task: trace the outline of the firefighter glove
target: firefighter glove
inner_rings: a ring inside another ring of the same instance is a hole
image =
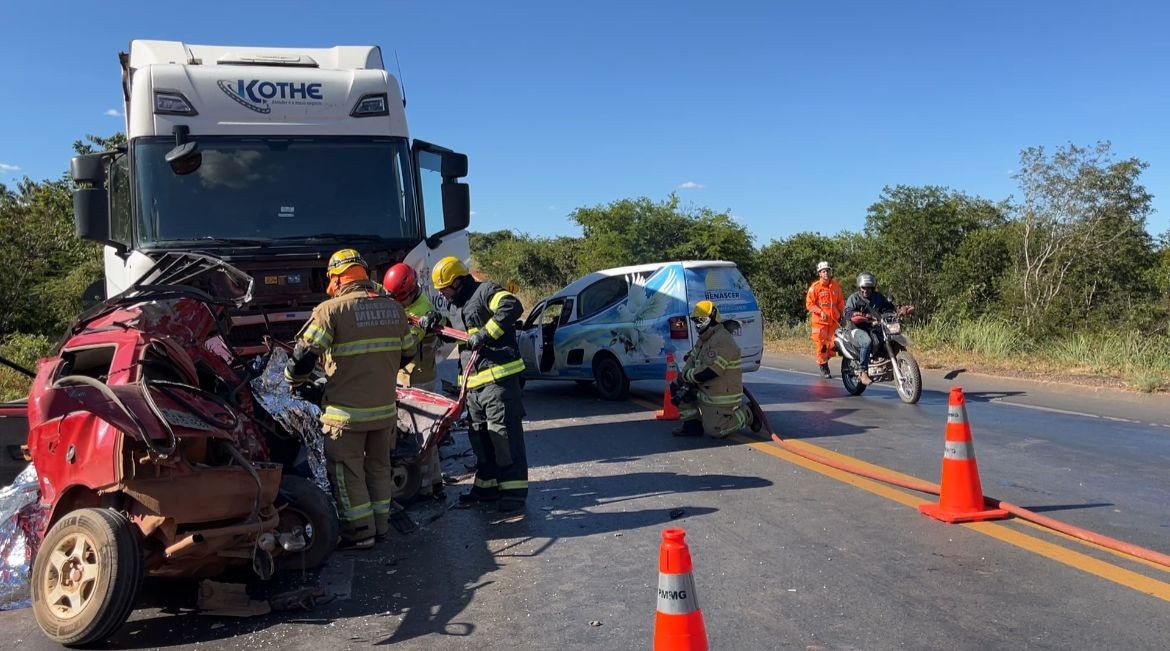
[[[440,313],[434,310],[430,310],[421,317],[419,319],[418,326],[425,332],[438,331],[442,326],[443,317]]]
[[[467,347],[473,350],[476,350],[480,348],[488,341],[489,337],[488,333],[482,329],[470,335],[467,341]]]

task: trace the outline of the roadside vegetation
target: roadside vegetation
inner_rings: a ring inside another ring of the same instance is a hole
[[[629,198],[573,210],[567,218],[581,228],[581,237],[538,238],[514,230],[471,234],[474,268],[502,284],[515,284],[527,306],[590,270],[680,259],[723,259],[738,263],[759,298],[771,349],[810,354],[804,299],[817,260],[828,259],[847,294],[860,271],[876,273],[880,290],[896,301],[918,307],[909,331],[917,353],[927,365],[966,365],[969,369],[1043,374],[1056,379],[1086,376],[1109,378],[1141,391],[1170,390],[1170,231],[1164,218],[1150,225],[1152,196],[1140,182],[1147,164],[1136,158],[1117,159],[1107,142],[1085,147],[1071,145],[1052,151],[1035,146],[1020,152],[1017,196],[992,200],[942,186],[887,186],[867,210],[861,230],[829,234],[807,231],[757,246],[754,236],[725,211],[683,204],[675,193],[662,200]],[[65,177],[38,182],[25,178],[11,188],[0,183],[0,255],[9,262],[0,280],[0,354],[28,367],[48,351],[81,309],[83,292],[101,278],[101,248],[73,236],[71,183]],[[0,399],[23,397],[28,385],[25,377],[0,367]],[[73,146],[81,153],[122,144],[121,134],[108,138],[89,136]],[[803,220],[802,215],[774,215],[775,220],[790,224]]]

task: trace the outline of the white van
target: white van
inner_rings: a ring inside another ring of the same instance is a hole
[[[744,372],[758,370],[763,354],[763,322],[758,303],[746,280],[734,263],[723,261],[682,261],[629,266],[590,273],[533,306],[518,333],[520,350],[526,367],[522,377],[528,380],[541,379],[575,380],[583,384],[595,382],[603,399],[618,400],[627,398],[630,380],[664,379],[667,353],[672,352],[678,367],[698,337],[688,317],[696,302],[706,299],[715,303],[724,319],[734,319],[740,326],[733,332],[740,347]]]

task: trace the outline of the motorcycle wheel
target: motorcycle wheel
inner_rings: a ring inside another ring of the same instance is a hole
[[[899,383],[895,376],[896,389],[902,401],[907,404],[915,404],[920,399],[922,391],[922,384],[920,368],[914,357],[908,352],[903,350],[897,353],[895,360],[903,380]]]
[[[859,376],[860,368],[857,361],[842,357],[840,375],[845,388],[850,395],[857,396],[864,392],[866,385],[861,382]]]
[[[295,475],[285,475],[282,479],[277,501],[280,510],[279,531],[289,532],[295,527],[301,527],[307,543],[305,549],[299,552],[284,552],[278,558],[276,564],[278,570],[309,569],[323,565],[333,552],[339,539],[339,523],[336,511],[329,496],[310,480]]]
[[[30,578],[33,614],[42,631],[52,640],[64,645],[81,646],[105,640],[118,630],[130,616],[145,572],[142,544],[138,529],[122,513],[100,508],[87,508],[68,513],[49,530],[35,558]]]

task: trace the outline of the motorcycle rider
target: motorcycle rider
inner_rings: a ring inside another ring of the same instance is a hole
[[[850,296],[846,303],[844,313],[852,325],[851,336],[854,343],[858,348],[860,367],[859,380],[867,385],[873,382],[868,372],[873,347],[882,345],[880,330],[872,328],[882,313],[894,311],[903,314],[913,310],[912,306],[895,307],[886,297],[875,289],[876,279],[872,273],[864,272],[858,275],[856,283],[858,290]]]
[[[415,345],[403,308],[388,296],[382,296],[369,277],[368,267],[356,249],[341,249],[332,255],[327,266],[329,299],[318,305],[296,338],[296,345],[283,373],[297,396],[308,399],[315,387],[311,377],[319,358],[323,360],[326,382],[321,401],[321,415],[327,471],[342,526],[342,548],[372,549],[376,539],[386,535],[391,524],[402,534],[417,528],[401,506],[392,502],[391,453],[397,433],[395,379],[402,359],[409,356]]]
[[[831,374],[828,363],[834,352],[833,340],[835,329],[844,313],[845,304],[842,290],[837,280],[833,278],[833,271],[828,261],[820,261],[815,268],[819,278],[811,284],[806,294],[806,308],[810,315],[810,324],[811,336],[814,343],[816,358],[822,378],[830,378]]]
[[[748,425],[755,433],[762,428],[744,403],[741,364],[741,351],[731,332],[739,324],[721,319],[717,306],[710,300],[697,301],[690,318],[699,334],[699,339],[694,348],[686,357],[684,367],[670,386],[671,399],[678,405],[682,426],[672,431],[675,436],[700,436],[705,432],[713,438],[724,438]]]

